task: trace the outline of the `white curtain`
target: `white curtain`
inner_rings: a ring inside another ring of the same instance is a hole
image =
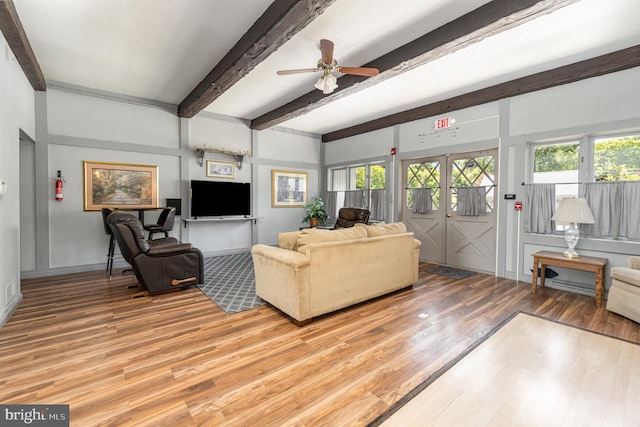
[[[528,233],[553,233],[555,230],[551,218],[555,212],[555,184],[525,184],[525,194],[523,210],[524,220],[524,231]]]
[[[325,195],[325,208],[330,218],[331,217],[337,217],[337,200],[338,192],[334,191],[327,191]]]
[[[456,213],[463,216],[475,216],[486,215],[486,191],[485,187],[456,187],[457,200]]]
[[[580,196],[585,198],[591,209],[595,220],[595,224],[583,224],[579,226],[584,236],[607,238],[617,238],[640,239],[640,221],[638,217],[640,213],[640,182],[604,182],[584,183],[580,189]]]
[[[345,191],[345,196],[344,207],[364,208],[365,206],[364,191],[360,190]]]
[[[371,219],[383,221],[385,220],[385,189],[372,189],[371,192],[371,207],[370,205]]]
[[[432,188],[415,188],[411,189],[413,197],[412,202],[412,212],[422,214],[430,214],[433,212],[432,208],[433,204],[432,199]]]

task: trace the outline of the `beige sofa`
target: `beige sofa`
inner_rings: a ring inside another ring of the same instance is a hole
[[[628,318],[640,324],[640,257],[634,256],[627,259],[628,268],[622,267],[613,267],[611,270],[612,284],[609,290],[606,309]]]
[[[302,231],[279,234],[279,247],[256,244],[251,248],[255,271],[257,295],[292,318],[293,322],[299,326],[307,323],[316,317],[411,285],[418,281],[418,269],[420,244],[402,223],[369,225],[360,224],[351,228],[336,230],[307,229]]]

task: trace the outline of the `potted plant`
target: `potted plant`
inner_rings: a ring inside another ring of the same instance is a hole
[[[320,223],[324,223],[328,217],[323,201],[320,197],[314,197],[311,201],[303,206],[306,215],[302,222],[308,222],[311,227],[315,227]]]

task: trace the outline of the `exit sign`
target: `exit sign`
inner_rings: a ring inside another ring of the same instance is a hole
[[[455,120],[449,117],[445,117],[447,118],[442,118],[435,121],[435,128],[436,130],[440,129],[444,129],[449,127],[456,122],[455,121]]]

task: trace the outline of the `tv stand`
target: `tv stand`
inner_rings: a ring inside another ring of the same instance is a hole
[[[184,218],[183,220],[184,228],[188,228],[189,223],[204,222],[222,222],[245,221],[252,221],[257,225],[257,221],[260,217],[249,216],[245,215],[246,216],[218,217],[207,217],[201,218],[203,217]]]

